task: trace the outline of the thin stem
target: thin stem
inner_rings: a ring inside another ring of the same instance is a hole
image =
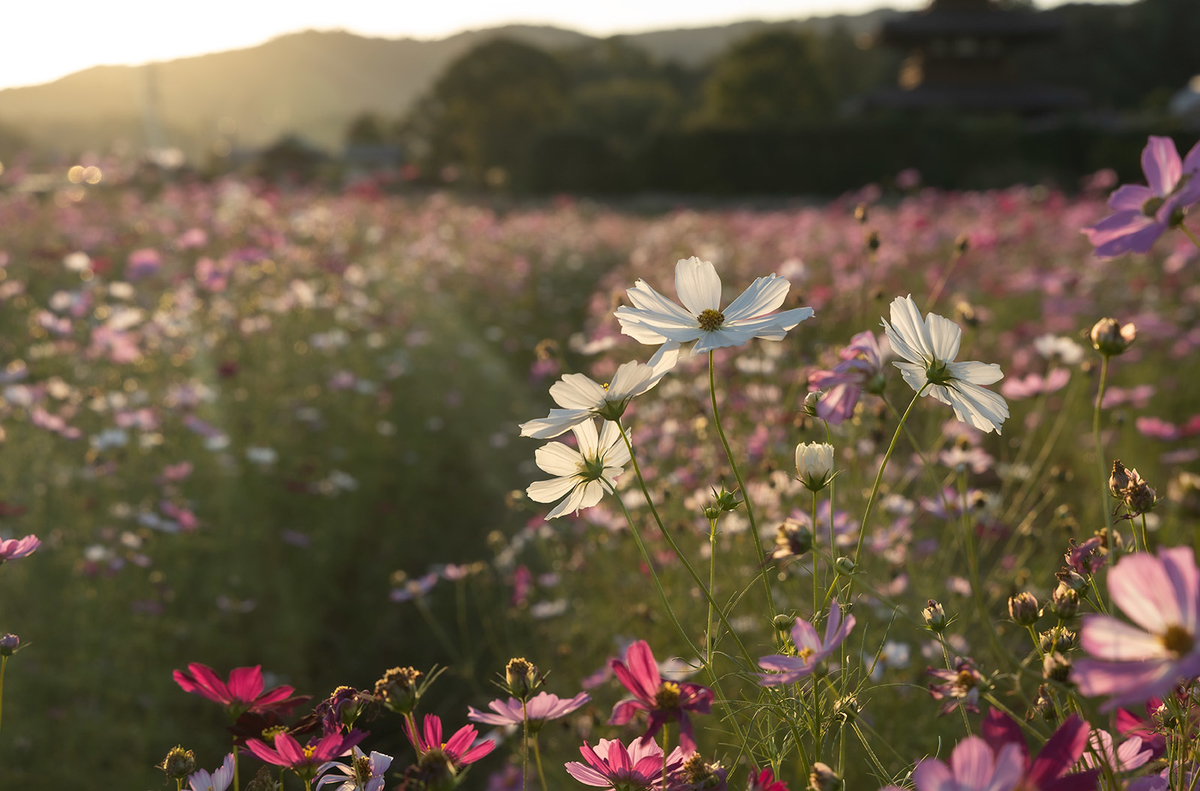
[[[812,570],[813,608],[814,616],[818,613],[819,595],[817,553],[812,550]],[[818,531],[817,512],[817,492],[813,490],[812,495],[811,517],[812,537],[814,548],[817,540]],[[831,540],[829,551],[832,557],[835,550]],[[832,510],[831,512],[831,525],[832,523]]]
[[[766,566],[765,552],[762,547],[762,538],[759,533],[750,497],[721,423],[716,395],[713,350],[708,352],[710,395],[715,425],[746,506],[747,516],[761,568]],[[774,619],[776,610],[768,577],[764,573],[763,580],[770,618]]]
[[[1190,229],[1185,226],[1181,224],[1179,226],[1180,228],[1196,246],[1198,248],[1200,248],[1200,242]]]
[[[666,791],[667,787],[667,765],[669,741],[669,724],[664,724],[662,732],[662,749],[663,755],[661,785],[662,791]]]
[[[5,656],[0,658],[0,718],[2,718],[2,714],[3,692],[5,670],[9,657]]]
[[[1147,522],[1145,512],[1141,513],[1142,537],[1142,544],[1144,549],[1148,554],[1150,551],[1148,542],[1147,527]],[[1133,530],[1136,534],[1136,525]]]
[[[532,741],[536,767],[540,783],[541,791],[547,791],[547,786],[544,774],[537,735],[535,734]]]
[[[879,490],[886,467],[895,450],[902,430],[917,401],[928,386],[927,382],[916,393],[902,416],[883,460],[877,473],[864,513],[861,523],[854,557],[855,565],[857,566],[862,547],[867,531],[867,527]]]
[[[954,253],[944,269],[929,297],[926,303],[926,310],[931,311],[941,294],[950,276],[962,255],[957,246]]]
[[[712,517],[709,521],[710,533],[710,550],[709,587],[710,597],[715,591],[716,543],[716,533],[717,519]],[[708,604],[706,641],[706,665],[711,666],[715,644],[713,629],[714,625],[714,605],[711,598]]]
[[[1111,532],[1112,524],[1112,517],[1108,505],[1109,491],[1108,480],[1109,474],[1106,465],[1106,458],[1102,444],[1100,427],[1102,404],[1105,391],[1110,357],[1103,355],[1098,392],[1094,406],[1093,423],[1093,434],[1100,480],[1101,501],[1106,526]]]
[[[233,755],[234,779],[234,787],[235,791],[240,791],[239,763],[238,762],[238,750],[235,742],[232,753]]]
[[[954,666],[951,662],[947,645],[941,634],[938,634],[938,639],[941,645],[945,662],[948,670],[954,670]],[[969,736],[973,735],[971,725],[965,709],[961,704],[957,707],[962,717],[967,735]]]
[[[522,699],[523,738],[522,761],[522,791],[527,788],[527,775],[529,744],[529,726],[526,701]]]

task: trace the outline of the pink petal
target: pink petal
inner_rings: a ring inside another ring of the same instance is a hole
[[[995,769],[995,759],[991,749],[983,739],[971,736],[960,742],[955,748],[951,756],[950,764],[953,770],[954,779],[960,787],[973,791],[981,791],[989,786]]]
[[[1164,658],[1169,654],[1157,635],[1152,634],[1109,616],[1093,614],[1085,616],[1080,638],[1082,647],[1095,658],[1111,661],[1135,661]]]
[[[1114,603],[1132,620],[1148,631],[1159,634],[1165,633],[1167,626],[1183,624],[1183,617],[1172,581],[1168,575],[1161,559],[1144,553],[1136,553],[1122,558],[1109,573],[1108,586]]]
[[[625,683],[625,679],[621,679],[627,688],[637,696],[648,700],[653,698],[661,684],[661,677],[653,655],[647,642],[639,639],[628,648],[625,659],[628,664],[629,676],[634,684]],[[621,673],[617,672],[618,678],[621,678]],[[618,670],[614,664],[614,671]]]
[[[960,791],[948,767],[941,761],[934,759],[927,759],[920,762],[914,771],[913,778],[917,791]]]
[[[445,746],[445,751],[452,755],[457,755],[465,750],[475,741],[476,731],[473,726],[468,725],[459,729],[448,741]]]
[[[1142,155],[1142,166],[1150,187],[1158,196],[1164,197],[1174,190],[1183,172],[1182,163],[1173,140],[1168,137],[1150,136]]]
[[[648,710],[647,706],[639,701],[635,700],[626,700],[618,703],[614,708],[608,724],[617,725],[622,725],[626,724],[633,719],[637,712]]]
[[[246,703],[252,703],[263,690],[264,684],[260,666],[249,667],[237,668],[231,671],[228,685],[232,699]]]
[[[263,742],[257,739],[250,739],[246,741],[246,748],[256,757],[270,764],[284,766],[286,762],[277,751],[269,747]]]
[[[1147,187],[1139,185],[1122,185],[1112,193],[1107,204],[1113,209],[1119,211],[1142,211],[1144,204],[1155,196],[1153,191]]]
[[[1041,788],[1045,784],[1063,774],[1079,760],[1087,746],[1090,727],[1078,714],[1073,714],[1056,730],[1030,765],[1027,775],[1028,784],[1034,788]]]

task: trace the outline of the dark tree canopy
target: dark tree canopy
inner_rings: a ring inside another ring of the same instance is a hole
[[[812,34],[784,29],[770,29],[745,39],[733,46],[717,60],[705,88],[706,116],[713,123],[738,127],[763,127],[792,125],[829,115],[834,103],[828,72],[822,60],[818,42]]]

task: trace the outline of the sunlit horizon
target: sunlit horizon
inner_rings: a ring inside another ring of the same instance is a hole
[[[307,30],[341,30],[368,37],[438,39],[469,30],[515,24],[555,26],[601,37],[675,28],[693,28],[755,20],[775,21],[841,14],[861,14],[880,7],[908,10],[924,6],[927,0],[753,0],[735,7],[726,0],[698,0],[650,4],[629,0],[604,4],[564,4],[555,0],[518,0],[499,6],[479,0],[459,0],[414,8],[406,3],[386,7],[367,0],[345,0],[336,4],[308,1],[288,3],[252,3],[216,0],[182,14],[176,4],[168,16],[161,5],[147,0],[113,0],[105,5],[70,0],[54,4],[30,4],[10,13],[8,29],[15,33],[0,55],[0,89],[43,84],[94,66],[134,66],[257,46],[278,37]],[[1038,7],[1058,6],[1067,0],[1040,0]]]

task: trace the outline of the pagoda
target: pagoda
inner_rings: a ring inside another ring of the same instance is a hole
[[[900,69],[898,88],[876,91],[867,98],[869,107],[925,111],[944,110],[975,113],[1010,113],[1027,116],[1080,108],[1086,103],[1086,97],[1079,91],[1021,81],[1010,61],[1011,52],[1022,46],[1051,43],[1063,34],[1060,22],[1033,11],[1002,9],[995,0],[933,0],[928,8],[884,23],[878,42],[910,52]]]

